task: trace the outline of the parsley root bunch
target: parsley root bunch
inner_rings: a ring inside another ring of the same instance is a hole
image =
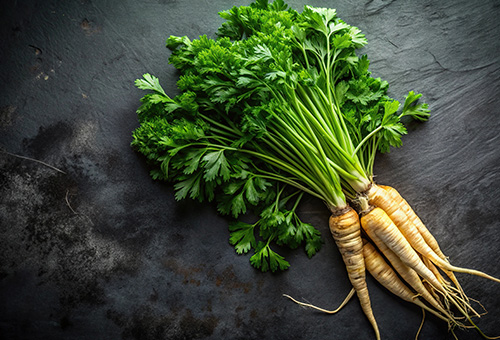
[[[406,130],[401,120],[407,116],[424,122],[430,115],[426,104],[417,104],[420,95],[410,91],[402,105],[387,95],[388,83],[370,75],[368,57],[356,55],[356,50],[366,44],[366,39],[359,29],[339,19],[334,9],[306,7],[300,13],[290,8],[281,0],[258,0],[249,6],[234,7],[219,14],[225,21],[219,29],[216,40],[201,35],[198,39],[172,36],[167,39],[167,46],[172,52],[169,62],[181,72],[177,85],[180,93],[174,97],[167,96],[156,77],[148,74],[136,81],[136,86],[147,91],[137,112],[140,125],[133,133],[132,146],[146,157],[152,168],[152,178],[174,182],[176,199],[192,198],[201,201],[216,201],[218,212],[236,218],[230,225],[230,242],[239,254],[253,252],[249,262],[263,271],[286,270],[290,264],[272,248],[274,244],[296,248],[303,244],[310,258],[321,248],[320,230],[298,218],[297,207],[305,194],[322,200],[331,213],[329,226],[363,310],[379,339],[380,335],[371,305],[365,278],[365,257],[370,256],[370,268],[376,268],[374,252],[367,248],[363,256],[363,236],[371,241],[388,260],[392,267],[384,270],[386,276],[374,275],[380,283],[406,300],[414,293],[414,302],[446,321],[451,326],[468,327],[459,322],[452,309],[456,311],[473,325],[469,313],[476,314],[452,272],[458,270],[491,278],[477,271],[464,270],[449,265],[434,239],[402,198],[391,189],[373,183],[373,166],[376,152],[388,152],[391,147],[399,147]],[[250,214],[257,217],[254,223],[243,222],[239,217]],[[452,280],[453,286],[440,275],[440,269]],[[399,274],[406,283],[393,279]],[[390,265],[384,261],[384,269]]]

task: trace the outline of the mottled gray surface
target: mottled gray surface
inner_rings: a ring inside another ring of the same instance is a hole
[[[65,171],[61,173],[41,164],[0,152],[0,337],[8,339],[374,339],[372,330],[354,299],[337,316],[325,315],[301,308],[282,297],[283,292],[325,307],[337,306],[350,289],[341,260],[327,229],[328,214],[320,203],[311,199],[302,209],[304,219],[320,227],[326,243],[318,255],[309,260],[302,251],[284,251],[292,266],[287,272],[277,274],[261,273],[250,267],[247,256],[237,256],[228,242],[227,220],[218,216],[213,205],[174,201],[171,186],[150,180],[144,161],[130,149],[131,132],[137,125],[135,110],[143,93],[133,87],[133,80],[148,72],[159,76],[168,93],[175,93],[175,70],[166,64],[168,53],[163,44],[168,35],[211,35],[221,22],[216,13],[237,3],[229,0],[207,1],[154,0],[146,1],[13,1],[0,9],[0,149],[45,162]],[[308,1],[309,5],[335,7],[342,18],[366,32],[373,73],[391,82],[391,94],[399,99],[410,89],[423,93],[434,114],[428,123],[412,125],[402,148],[377,158],[377,181],[397,187],[425,221],[455,264],[481,269],[500,278],[499,256],[500,146],[500,9],[498,1]],[[420,310],[391,296],[369,278],[373,307],[384,339],[413,339],[421,320]],[[478,324],[490,335],[500,335],[500,285],[481,278],[459,275],[466,291],[489,311]],[[420,339],[453,339],[442,322],[427,315]],[[460,331],[459,339],[480,339],[475,331]],[[300,9],[306,1],[290,1],[293,8]]]

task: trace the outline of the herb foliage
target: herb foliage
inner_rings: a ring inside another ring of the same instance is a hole
[[[403,105],[387,96],[388,83],[370,75],[368,57],[356,55],[356,50],[368,43],[360,30],[338,18],[334,9],[305,6],[302,13],[290,8],[281,0],[258,0],[248,6],[234,7],[219,14],[225,21],[218,30],[217,39],[211,39],[204,35],[191,41],[188,37],[170,36],[165,44],[172,52],[169,61],[180,73],[177,85],[181,93],[172,98],[167,95],[154,75],[146,74],[134,84],[139,88],[147,91],[137,112],[140,125],[133,133],[132,146],[146,157],[152,166],[152,178],[174,182],[177,200],[189,198],[201,201],[215,201],[220,213],[234,217],[236,221],[229,226],[231,243],[238,254],[253,252],[249,262],[263,271],[289,268],[289,263],[271,247],[275,244],[295,248],[303,245],[308,256],[312,256],[321,248],[321,236],[319,230],[299,218],[297,208],[304,195],[310,195],[323,201],[332,212],[345,208],[348,200],[352,199],[371,182],[376,151],[386,152],[392,147],[399,147],[406,130],[401,120],[405,115],[425,121],[430,114],[426,104],[415,104],[421,95],[410,92]],[[241,216],[252,212],[258,219],[252,224],[241,221]]]

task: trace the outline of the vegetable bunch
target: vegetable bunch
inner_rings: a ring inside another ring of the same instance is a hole
[[[428,104],[418,104],[421,95],[410,91],[402,104],[387,95],[388,83],[370,75],[367,55],[358,56],[356,51],[367,43],[361,31],[338,18],[334,9],[305,6],[302,12],[291,9],[281,0],[259,0],[248,6],[235,7],[219,14],[226,20],[219,29],[216,40],[201,35],[198,39],[170,36],[166,45],[172,52],[169,62],[181,72],[177,85],[181,93],[172,98],[165,93],[157,78],[149,74],[136,81],[137,88],[150,91],[142,99],[142,106],[137,110],[140,126],[134,131],[132,146],[146,157],[152,166],[152,178],[173,181],[177,199],[193,198],[202,201],[216,201],[219,213],[236,218],[230,226],[230,242],[239,254],[253,252],[249,262],[263,271],[289,268],[289,263],[271,247],[275,244],[296,248],[303,245],[308,256],[314,256],[322,244],[319,230],[298,218],[297,207],[305,194],[322,200],[331,213],[330,229],[346,264],[347,271],[365,313],[379,338],[379,331],[371,308],[365,278],[366,269],[390,290],[402,298],[414,302],[454,326],[467,327],[452,314],[451,307],[472,323],[469,313],[475,314],[452,271],[462,271],[495,279],[483,273],[451,266],[440,250],[435,240],[406,203],[393,188],[376,185],[373,181],[374,155],[401,146],[401,137],[407,132],[402,120],[407,116],[424,122],[429,116]],[[242,221],[241,216],[256,216],[255,222]],[[442,271],[452,280],[453,285],[443,278]],[[380,276],[382,267],[390,278]],[[399,281],[397,272],[407,283]]]

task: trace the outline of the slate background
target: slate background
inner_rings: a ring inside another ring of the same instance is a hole
[[[327,213],[320,202],[311,199],[300,209],[304,219],[320,227],[326,243],[318,255],[309,260],[301,250],[284,252],[292,266],[287,272],[275,274],[257,272],[248,263],[249,256],[237,256],[228,242],[227,220],[217,215],[214,206],[188,201],[174,202],[171,185],[151,181],[143,160],[129,148],[132,130],[138,125],[135,114],[142,92],[134,88],[133,81],[147,71],[158,76],[168,93],[175,94],[176,73],[167,63],[168,52],[163,43],[169,35],[213,35],[221,20],[216,13],[240,2],[232,0],[201,1],[152,0],[148,1],[32,0],[1,4],[0,21],[0,337],[8,339],[374,339],[372,330],[354,299],[335,317],[305,310],[282,297],[283,292],[326,308],[338,305],[350,289],[339,254],[327,231]],[[500,199],[499,168],[500,96],[500,2],[496,1],[307,1],[310,5],[337,8],[340,17],[364,31],[370,43],[363,51],[369,55],[373,74],[391,82],[391,95],[399,99],[410,89],[423,93],[434,114],[428,123],[412,125],[402,148],[378,157],[376,164],[377,181],[396,186],[428,225],[454,263],[478,269],[499,277]],[[369,278],[373,307],[384,339],[413,339],[421,320],[420,310],[391,296]],[[466,275],[458,275],[469,296],[480,299],[489,313],[478,323],[488,335],[499,335],[500,303],[499,284]],[[420,339],[453,339],[443,323],[428,315]],[[43,165],[10,154],[38,159],[63,170],[64,174]],[[475,331],[459,331],[459,339],[480,339]],[[289,0],[289,5],[300,10],[306,1]]]

